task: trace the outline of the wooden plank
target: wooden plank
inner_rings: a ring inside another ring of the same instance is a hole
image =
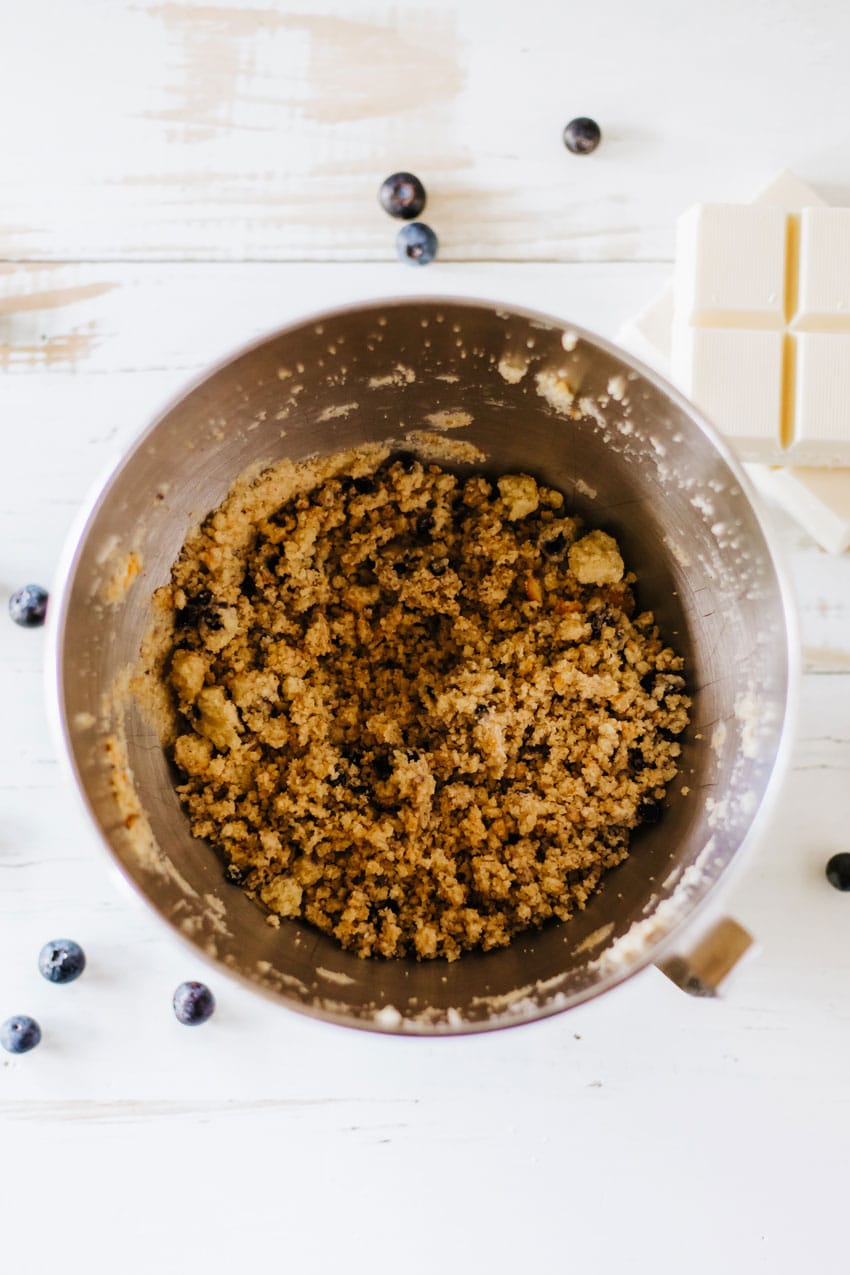
[[[42,372],[99,375],[117,372],[185,371],[200,368],[266,331],[322,308],[383,296],[446,295],[483,297],[541,309],[610,335],[657,290],[670,272],[667,266],[648,264],[510,265],[439,263],[425,269],[412,269],[397,262],[370,264],[273,263],[161,264],[107,263],[29,263],[0,265],[0,370],[31,376]]]
[[[381,0],[350,0],[336,12],[277,0],[70,0],[28,0],[5,27],[0,58],[0,112],[7,122],[0,180],[0,259],[391,259],[395,225],[377,208],[376,189],[385,174],[404,167],[419,172],[430,190],[428,216],[440,235],[444,260],[645,260],[671,257],[674,215],[696,199],[747,198],[777,170],[791,164],[837,202],[850,202],[850,154],[844,144],[850,85],[837,50],[850,44],[850,9],[840,0],[778,8],[772,0],[702,0],[679,12],[665,0],[643,0],[639,17],[620,0],[600,0],[581,9],[534,0],[519,5],[433,0],[427,7]],[[561,142],[562,127],[576,113],[596,116],[605,136],[592,157],[569,156]]]

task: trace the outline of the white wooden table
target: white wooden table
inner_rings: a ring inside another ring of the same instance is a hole
[[[342,1031],[285,1012],[204,971],[135,898],[117,892],[96,842],[61,785],[41,701],[42,636],[0,620],[0,1016],[29,1011],[43,1023],[44,1044],[28,1057],[0,1059],[0,1263],[10,1272],[146,1273],[267,1269],[297,1272],[578,1270],[596,1273],[844,1272],[850,1132],[850,900],[825,884],[822,865],[833,851],[850,848],[850,558],[829,559],[777,514],[799,592],[806,666],[793,766],[771,827],[729,896],[730,909],[756,932],[763,948],[718,1002],[691,1002],[654,970],[590,1006],[533,1027],[471,1039],[411,1042]],[[50,580],[65,531],[86,490],[168,394],[231,347],[304,311],[359,297],[419,290],[486,295],[547,309],[611,335],[667,276],[675,215],[695,198],[748,198],[776,169],[789,165],[835,201],[850,203],[849,9],[844,0],[643,0],[405,5],[267,0],[263,7],[178,0],[5,0],[0,66],[0,605],[19,583]],[[418,273],[394,262],[392,224],[374,199],[380,179],[401,166],[419,172],[429,189],[428,217],[442,238],[440,262]],[[35,971],[39,946],[59,934],[79,939],[90,957],[85,977],[67,989],[48,986]],[[220,1009],[200,1032],[179,1028],[169,1008],[174,985],[188,976],[211,977]],[[606,134],[597,154],[578,160],[562,150],[560,129],[573,114],[595,115]]]

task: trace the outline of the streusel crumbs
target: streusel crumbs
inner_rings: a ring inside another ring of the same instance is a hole
[[[362,956],[456,958],[467,948],[499,948],[520,932],[582,909],[607,870],[626,858],[633,829],[659,819],[667,785],[674,779],[689,707],[680,657],[661,640],[651,612],[637,612],[633,588],[615,539],[567,514],[562,495],[521,474],[462,478],[412,457],[373,457],[297,488],[272,512],[245,487],[235,510],[226,503],[189,536],[157,605],[168,620],[161,670],[177,716],[170,743],[193,833],[223,853],[227,878],[261,900],[273,916],[302,918]],[[256,491],[269,492],[269,473],[256,479]]]

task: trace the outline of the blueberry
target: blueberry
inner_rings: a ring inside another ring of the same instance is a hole
[[[654,825],[658,823],[662,816],[663,812],[663,808],[661,803],[652,799],[648,798],[642,801],[637,812],[638,819],[642,824],[649,825]]]
[[[601,139],[601,130],[595,121],[586,117],[577,117],[569,122],[564,129],[563,140],[565,145],[572,153],[581,155],[589,153],[596,149]]]
[[[566,548],[566,538],[563,532],[558,532],[554,537],[540,541],[540,547],[541,551],[545,557],[554,559],[562,556]]]
[[[589,614],[589,621],[593,638],[599,638],[604,627],[611,623],[612,617],[610,610],[604,606]]]
[[[638,773],[646,768],[647,764],[643,753],[641,749],[637,747],[628,748],[627,756],[629,765],[633,773]]]
[[[396,249],[399,259],[410,264],[422,266],[431,262],[436,255],[438,244],[437,236],[430,227],[419,221],[401,228],[396,237]]]
[[[42,625],[45,619],[48,600],[48,592],[39,585],[30,584],[22,587],[12,594],[9,600],[9,612],[14,622],[23,627],[37,627]]]
[[[389,215],[406,220],[411,220],[419,216],[425,207],[426,199],[425,188],[416,176],[407,172],[400,172],[392,175],[383,182],[379,191],[379,199],[382,206]]]
[[[39,1024],[32,1018],[26,1015],[16,1015],[6,1020],[0,1027],[0,1045],[11,1054],[22,1054],[28,1052],[37,1046],[41,1039],[41,1030]]]
[[[224,877],[227,882],[234,885],[239,886],[243,885],[248,874],[247,869],[230,861],[224,868]]]
[[[175,620],[175,626],[179,628],[191,627],[196,628],[203,622],[208,622],[214,629],[217,617],[213,605],[213,596],[209,589],[201,589],[194,596],[187,598],[185,606],[176,613]]]
[[[829,860],[825,869],[827,880],[837,889],[844,892],[850,891],[850,853],[846,852],[834,854]]]
[[[85,968],[86,960],[84,952],[80,945],[70,939],[58,939],[47,943],[40,951],[38,961],[39,970],[45,979],[53,983],[62,984],[71,982],[80,976]]]
[[[215,999],[208,986],[196,981],[188,981],[179,985],[174,994],[173,1005],[175,1015],[181,1024],[192,1026],[199,1025],[207,1021],[215,1010]]]
[[[373,762],[373,768],[376,779],[381,782],[388,780],[391,774],[393,769],[391,761],[386,753],[376,753]]]

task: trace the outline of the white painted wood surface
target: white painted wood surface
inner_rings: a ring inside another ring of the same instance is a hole
[[[762,947],[720,1002],[691,1002],[653,970],[591,1006],[537,1026],[470,1040],[408,1042],[345,1032],[300,1019],[211,976],[220,1010],[202,1031],[180,1029],[169,1010],[175,983],[204,973],[135,898],[118,890],[59,776],[41,703],[42,634],[0,624],[0,1014],[32,1012],[44,1025],[44,1044],[29,1057],[0,1059],[0,1255],[9,1272],[127,1273],[246,1270],[451,1272],[557,1268],[601,1272],[846,1272],[844,1211],[850,1154],[850,905],[822,879],[827,855],[849,847],[847,789],[850,736],[850,556],[830,560],[777,514],[800,600],[806,667],[793,765],[769,830],[729,892],[729,908],[757,933]],[[379,3],[243,6],[6,0],[0,62],[0,260],[0,606],[19,582],[50,579],[64,533],[86,490],[166,397],[232,346],[312,308],[392,292],[471,293],[544,308],[611,335],[665,278],[674,213],[697,197],[744,197],[784,164],[850,203],[849,90],[845,67],[850,11],[840,2],[643,3],[391,6]],[[375,207],[376,182],[402,164],[428,178],[444,261],[417,273],[390,262],[393,225]],[[68,989],[48,986],[34,969],[39,945],[61,933],[80,939],[90,956],[86,976]],[[574,161],[558,141],[566,118],[585,111],[599,117],[607,138],[595,157]]]
[[[375,214],[375,191],[384,175],[406,165],[421,174],[431,192],[430,214],[442,233],[444,259],[555,260],[656,259],[670,257],[674,214],[705,195],[707,178],[715,198],[747,198],[781,167],[792,167],[837,203],[850,202],[846,67],[842,53],[850,43],[850,9],[840,0],[609,0],[567,4],[549,0],[432,0],[427,4],[381,0],[230,0],[26,0],[3,0],[4,23],[0,57],[0,116],[5,122],[0,185],[0,252],[15,259],[390,259],[389,224]],[[576,114],[590,114],[602,122],[606,144],[590,162],[566,154],[560,130]]]

